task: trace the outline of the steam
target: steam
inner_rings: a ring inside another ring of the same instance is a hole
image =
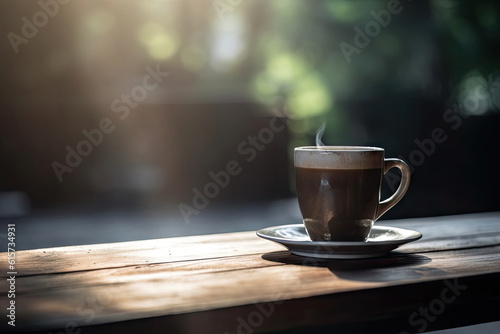
[[[325,130],[326,124],[324,121],[321,126],[318,129],[316,133],[316,145],[317,147],[321,146],[325,146],[326,145],[322,142],[322,138]]]

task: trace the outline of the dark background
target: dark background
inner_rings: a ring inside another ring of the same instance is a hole
[[[231,3],[206,1],[89,1],[60,4],[56,13],[16,50],[9,39],[9,32],[22,36],[25,19],[33,23],[33,15],[43,10],[36,1],[0,1],[0,6],[0,70],[0,216],[6,222],[17,221],[24,238],[21,248],[27,248],[255,229],[273,224],[300,222],[294,195],[292,147],[315,144],[316,130],[325,122],[326,130],[322,139],[326,145],[372,145],[386,148],[386,157],[399,157],[414,165],[409,193],[383,219],[390,219],[494,211],[500,210],[499,135],[500,116],[499,27],[500,5],[494,1],[402,1],[388,23],[347,61],[340,46],[342,42],[355,46],[356,27],[363,31],[375,19],[371,12],[387,11],[388,1],[244,1]],[[103,118],[111,119],[116,128],[70,173],[65,173],[60,183],[52,167],[54,161],[64,163],[67,146],[75,148],[84,137],[82,131],[97,128]],[[211,179],[208,173],[222,171],[230,160],[237,160],[243,170],[188,223],[177,208],[182,203],[193,206],[194,189],[202,189]],[[111,107],[112,101],[140,86],[149,66],[170,74],[121,120]],[[275,115],[287,125],[248,163],[237,147],[267,127]],[[384,186],[383,197],[390,195],[395,173]],[[434,142],[432,133],[441,130],[445,142]]]

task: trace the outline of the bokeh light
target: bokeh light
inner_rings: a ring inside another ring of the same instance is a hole
[[[179,42],[176,37],[161,24],[157,22],[147,22],[138,30],[138,38],[145,46],[149,55],[154,59],[159,60],[166,60],[173,56],[178,49],[179,45]]]

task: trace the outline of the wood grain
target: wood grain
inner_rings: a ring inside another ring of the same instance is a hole
[[[303,301],[310,312],[316,307],[308,302],[312,299],[365,292],[368,297],[373,289],[388,289],[388,297],[393,298],[394,289],[413,289],[416,283],[420,286],[447,279],[482,277],[500,272],[500,213],[486,214],[380,222],[380,224],[420,230],[424,236],[420,241],[407,245],[385,257],[374,259],[347,261],[343,260],[332,261],[308,259],[292,255],[280,245],[258,238],[254,232],[246,232],[119,243],[22,251],[17,253],[18,275],[16,281],[16,302],[19,308],[18,323],[21,329],[46,329],[63,328],[70,323],[79,326],[93,326],[133,320],[149,323],[147,319],[164,319],[170,323],[174,317],[184,314],[205,314],[222,310],[235,310],[243,307],[246,312],[257,303],[272,303],[276,305],[284,301]],[[291,328],[279,323],[284,320],[277,316],[269,319],[268,327],[263,326],[258,330]],[[389,316],[394,310],[388,307],[385,311],[379,307],[364,317]],[[401,300],[397,306],[402,309],[413,307],[415,302],[408,298],[408,304]],[[1,294],[1,306],[7,302],[6,294]],[[0,285],[3,291],[8,287],[3,279]],[[300,325],[307,325],[307,321],[301,320]],[[4,252],[1,256],[3,262],[6,257]]]
[[[21,251],[17,252],[17,268],[18,276],[58,273],[87,270],[96,270],[117,267],[191,260],[254,254],[283,250],[284,246],[255,237],[255,231],[210,235],[170,238],[81,246],[60,247]],[[500,244],[500,213],[486,213],[479,214],[385,221],[376,224],[419,230],[424,237],[419,241],[402,246],[397,251],[409,253],[445,250],[495,245]],[[1,256],[0,264],[6,267],[6,256]],[[5,277],[5,273],[1,272],[1,277]]]

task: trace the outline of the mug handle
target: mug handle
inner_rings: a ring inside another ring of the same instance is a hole
[[[379,206],[377,211],[377,215],[375,220],[377,220],[385,213],[400,201],[407,191],[409,186],[411,173],[408,165],[402,160],[394,158],[390,158],[388,159],[384,159],[385,165],[384,171],[384,175],[391,169],[395,167],[401,170],[402,176],[400,184],[398,188],[394,194],[385,200],[379,203]]]

